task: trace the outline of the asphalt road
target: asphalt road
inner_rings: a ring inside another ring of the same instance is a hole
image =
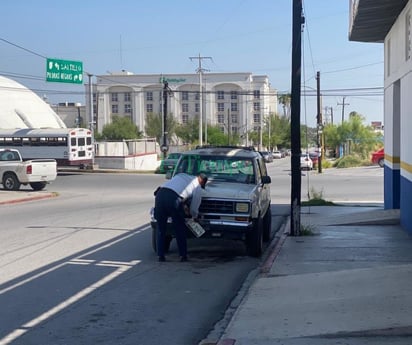
[[[153,190],[164,181],[164,175],[140,174],[84,174],[63,173],[48,187],[49,191],[58,193],[58,197],[20,204],[0,206],[1,231],[0,237],[0,344],[160,344],[177,345],[198,343],[226,316],[228,308],[253,279],[261,260],[247,256],[243,243],[225,242],[204,243],[198,240],[189,241],[189,263],[179,263],[176,246],[172,245],[168,263],[158,263],[151,247],[151,232],[148,225],[150,208],[153,203]],[[273,205],[274,225],[277,229],[289,211],[286,205]]]

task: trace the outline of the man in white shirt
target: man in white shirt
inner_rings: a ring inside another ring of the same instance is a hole
[[[191,198],[190,209],[190,215],[195,221],[198,217],[198,211],[201,201],[201,191],[204,189],[207,182],[207,177],[203,172],[196,176],[189,175],[185,173],[179,173],[163,184],[156,194],[154,216],[157,222],[157,250],[159,261],[162,262],[166,261],[164,249],[168,217],[171,217],[178,247],[181,262],[187,261],[187,253],[186,230],[184,204],[187,200]]]

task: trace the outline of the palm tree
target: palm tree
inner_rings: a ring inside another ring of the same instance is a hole
[[[283,109],[283,116],[288,119],[290,119],[290,112],[291,98],[291,94],[289,93],[285,93],[287,94],[282,94],[278,96],[278,102],[282,105]]]

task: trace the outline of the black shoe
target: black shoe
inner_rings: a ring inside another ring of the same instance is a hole
[[[158,259],[159,262],[165,262],[166,260],[164,256],[159,256]]]
[[[180,262],[187,262],[188,261],[188,257],[187,256],[183,256],[180,258]]]

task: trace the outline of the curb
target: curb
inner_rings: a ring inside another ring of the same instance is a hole
[[[267,276],[271,269],[275,260],[280,252],[281,249],[287,237],[289,236],[290,232],[290,217],[288,217],[286,222],[282,225],[281,229],[279,230],[281,233],[280,238],[279,236],[277,241],[276,236],[268,250],[270,254],[262,265],[260,271],[260,272],[263,276]]]
[[[31,197],[31,196],[17,199],[13,199],[4,201],[0,201],[0,205],[13,204],[20,203],[28,201],[31,201],[45,199],[55,197],[58,195],[54,193],[50,193],[46,195],[35,196]]]

